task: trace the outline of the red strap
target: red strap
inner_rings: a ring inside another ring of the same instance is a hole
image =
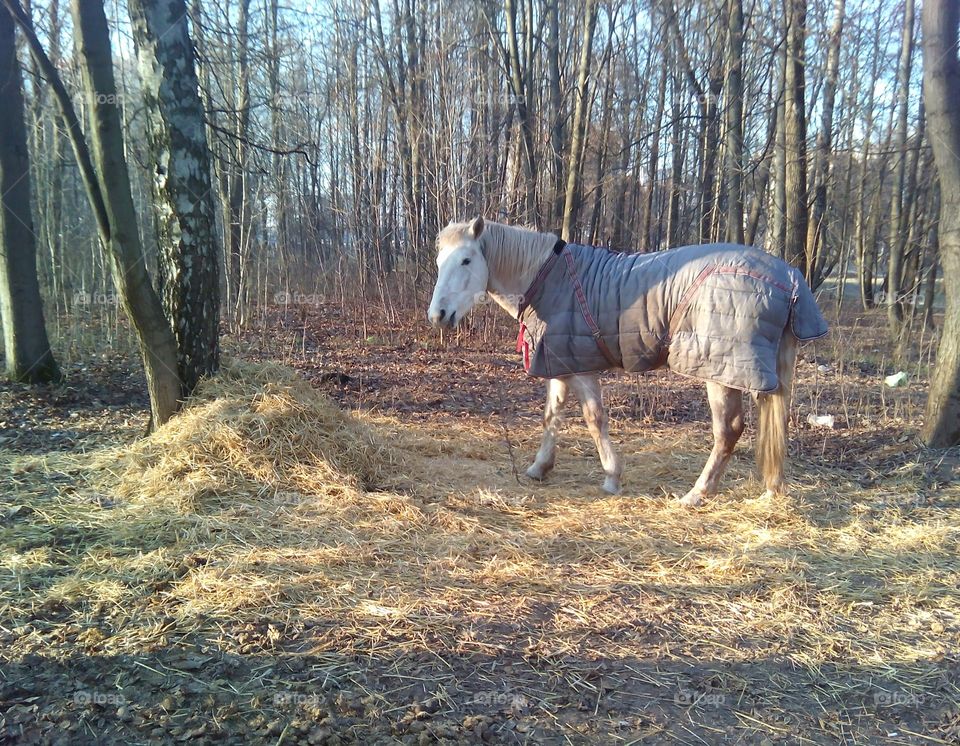
[[[521,321],[516,346],[516,352],[523,352],[523,362],[524,370],[529,372],[530,366],[530,348],[529,343],[526,338],[526,327],[525,323]]]

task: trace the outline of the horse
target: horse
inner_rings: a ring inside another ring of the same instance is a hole
[[[585,423],[595,443],[604,472],[603,490],[611,495],[621,492],[622,460],[612,444],[598,373],[615,368],[635,373],[664,366],[704,382],[712,417],[713,448],[697,480],[679,501],[690,508],[717,494],[719,482],[744,428],[743,392],[752,393],[759,407],[756,459],[767,497],[785,494],[784,463],[787,450],[789,409],[798,342],[823,336],[828,328],[801,273],[786,262],[756,248],[731,244],[703,244],[644,254],[631,254],[563,242],[554,235],[477,218],[468,222],[452,222],[440,231],[436,241],[438,276],[426,317],[434,327],[455,327],[476,304],[488,296],[521,323],[517,346],[528,374],[547,380],[541,445],[526,475],[543,481],[555,465],[562,410],[571,391],[580,402]]]

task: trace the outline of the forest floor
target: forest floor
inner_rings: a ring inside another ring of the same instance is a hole
[[[675,501],[692,484],[710,449],[709,417],[702,385],[667,373],[606,377],[612,433],[625,458],[624,493],[614,498],[601,493],[602,474],[591,442],[572,405],[556,471],[541,485],[520,476],[538,446],[543,384],[526,378],[512,350],[515,329],[482,309],[468,329],[441,339],[413,314],[368,309],[365,315],[322,304],[272,309],[262,323],[224,341],[226,355],[259,364],[253,390],[236,374],[234,401],[211,393],[176,430],[144,440],[146,406],[140,369],[130,354],[104,353],[67,366],[64,384],[39,388],[0,384],[0,738],[19,743],[263,742],[276,743],[960,743],[960,453],[925,450],[916,436],[927,384],[923,354],[904,368],[911,378],[903,389],[883,386],[891,368],[881,314],[846,313],[829,338],[802,348],[798,368],[787,498],[762,500],[752,461],[753,410],[719,496],[691,511]],[[313,419],[323,416],[343,427],[337,457],[305,452],[302,431],[323,437]],[[294,367],[311,385],[302,388],[272,364]],[[809,425],[810,415],[835,415],[834,429]],[[337,402],[348,415],[328,413],[326,395]]]

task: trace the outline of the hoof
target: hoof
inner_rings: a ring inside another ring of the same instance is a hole
[[[604,482],[603,487],[604,492],[611,495],[618,495],[621,491],[621,486],[619,480],[613,477],[607,477]]]
[[[706,496],[701,491],[691,489],[684,497],[682,497],[679,501],[682,506],[689,508],[696,507],[702,504],[704,499]]]
[[[545,469],[541,466],[535,463],[526,470],[526,476],[537,481],[543,481],[545,478],[549,470]]]

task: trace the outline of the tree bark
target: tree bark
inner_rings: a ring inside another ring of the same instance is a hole
[[[684,156],[683,129],[681,117],[678,113],[680,97],[678,83],[674,79],[672,87],[672,107],[674,114],[670,129],[671,161],[670,189],[668,199],[667,228],[666,232],[668,247],[681,246],[681,238],[684,234],[680,224],[680,202],[683,176]]]
[[[102,3],[91,0],[71,0],[76,47],[79,51],[84,97],[91,118],[89,132],[94,160],[108,220],[107,240],[103,242],[109,250],[112,271],[126,310],[138,332],[150,397],[154,426],[162,425],[178,410],[180,401],[180,383],[177,371],[176,343],[159,298],[153,288],[144,259],[125,156],[124,142],[113,67],[109,31]]]
[[[176,341],[164,315],[161,302],[152,286],[143,256],[126,163],[108,27],[102,4],[91,0],[72,0],[71,9],[86,106],[90,116],[89,134],[93,147],[92,156],[71,100],[56,69],[46,55],[27,17],[15,0],[3,0],[23,31],[35,61],[51,86],[65,123],[96,222],[99,236],[110,263],[111,272],[125,310],[132,321],[138,337],[151,404],[151,425],[158,428],[179,409],[180,385],[177,369]]]
[[[218,338],[220,301],[219,250],[214,228],[214,209],[204,111],[199,95],[193,47],[188,30],[185,0],[129,0],[128,5],[136,47],[153,163],[152,185],[159,252],[158,277],[162,302],[177,341],[178,368],[183,398],[191,394],[201,377],[216,372],[219,360]]]
[[[562,230],[562,238],[567,241],[573,240],[573,229],[579,209],[580,195],[580,172],[582,156],[585,146],[585,137],[587,114],[589,108],[587,98],[594,31],[596,27],[598,12],[596,0],[586,0],[584,11],[583,35],[576,90],[577,97],[574,115],[572,136],[570,148]]]
[[[523,161],[527,185],[525,192],[526,210],[529,218],[535,225],[539,225],[539,217],[537,193],[537,170],[532,117],[530,110],[531,94],[526,84],[527,76],[521,65],[517,28],[517,13],[516,0],[505,0],[505,11],[508,51],[509,79],[520,126],[523,149]]]
[[[806,171],[805,56],[804,50],[806,31],[806,0],[786,0],[786,32],[784,86],[784,185],[785,193],[784,258],[806,274],[807,268],[805,245],[808,218]]]
[[[814,176],[812,211],[807,229],[806,250],[808,269],[808,281],[814,289],[824,280],[822,274],[827,236],[827,217],[828,191],[832,150],[834,112],[839,70],[839,59],[845,11],[845,0],[835,0],[834,17],[829,34],[829,38],[821,129],[817,136]]]
[[[229,252],[229,301],[238,327],[243,324],[245,278],[243,248],[248,236],[246,173],[247,144],[250,110],[248,27],[250,0],[240,0],[238,8],[237,51],[237,75],[234,130],[235,140],[235,150],[231,157],[232,162],[229,167],[228,190],[228,208],[229,217],[227,229]]]
[[[665,103],[667,84],[667,67],[664,63],[657,88],[657,98],[656,111],[654,116],[652,138],[647,176],[643,221],[641,232],[641,245],[637,248],[643,252],[659,249],[658,242],[653,240],[651,232],[654,197],[659,169],[661,131],[665,107]],[[624,195],[626,190],[621,190]]]
[[[13,380],[30,383],[44,383],[60,380],[60,372],[51,350],[45,324],[37,272],[36,245],[31,207],[31,184],[22,81],[16,46],[13,21],[6,9],[0,6],[0,98],[7,112],[0,119],[0,195],[3,201],[0,216],[0,315],[3,327],[6,375]]]
[[[958,27],[960,23],[960,6],[953,0],[924,0],[921,17],[923,34],[924,90],[927,125],[940,183],[939,248],[946,302],[944,322],[924,418],[923,438],[928,445],[935,447],[949,447],[960,443],[960,156],[960,60],[958,56]]]
[[[903,217],[904,211],[904,188],[906,175],[907,147],[907,135],[909,116],[909,86],[912,62],[914,15],[914,0],[906,0],[905,5],[897,83],[897,124],[894,136],[894,148],[897,153],[891,203],[888,247],[889,251],[886,302],[889,330],[892,338],[898,343],[903,315],[903,302],[901,297],[902,269],[906,240],[906,234]]]
[[[673,35],[678,57],[690,87],[695,93],[701,112],[698,136],[699,150],[699,205],[698,242],[703,243],[712,240],[714,227],[717,223],[715,193],[717,154],[720,144],[720,120],[719,99],[723,89],[723,55],[715,53],[715,45],[710,45],[707,78],[705,86],[698,80],[679,26],[676,9],[671,1],[668,6],[667,22]]]
[[[555,0],[546,0],[545,5],[547,32],[547,42],[549,95],[551,106],[550,144],[553,170],[553,189],[550,220],[551,229],[557,229],[562,221],[562,212],[564,203],[563,157],[565,134],[565,117],[560,72],[560,46],[558,4]]]
[[[725,238],[729,242],[743,244],[745,239],[744,228],[743,171],[743,83],[742,79],[743,57],[743,34],[744,24],[742,0],[729,0],[728,11],[726,81],[724,86],[726,130],[726,169],[727,173]]]

